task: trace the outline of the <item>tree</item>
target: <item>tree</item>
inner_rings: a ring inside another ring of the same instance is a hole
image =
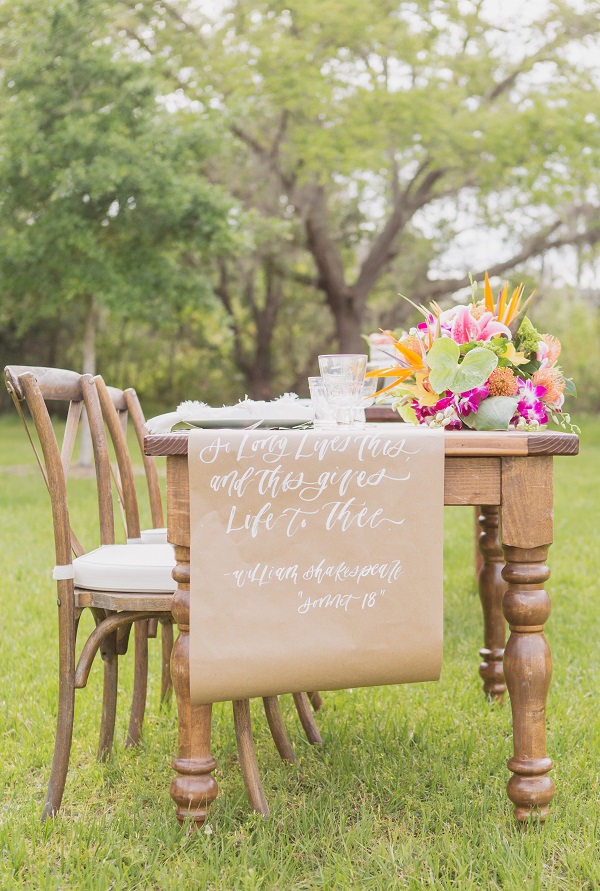
[[[83,328],[81,370],[95,371],[95,336],[98,316],[110,310],[112,325],[121,317],[159,324],[181,313],[183,307],[198,306],[214,297],[208,277],[199,270],[201,259],[224,248],[230,241],[229,202],[204,176],[201,169],[214,145],[205,121],[186,109],[170,110],[157,99],[157,85],[149,63],[122,52],[109,16],[115,10],[100,0],[50,0],[46,5],[23,0],[2,11],[0,19],[0,61],[3,110],[0,116],[0,243],[1,309],[4,322],[22,328],[49,318],[77,317]]]
[[[478,277],[487,265],[492,276],[508,273],[535,257],[567,245],[594,245],[600,241],[597,152],[600,142],[598,58],[600,25],[596,2],[550,2],[546,17],[516,26],[498,19],[498,7],[480,0],[416,0],[409,2],[338,0],[231,0],[217,20],[211,21],[193,0],[144,0],[125,28],[134,45],[152,55],[163,54],[166,81],[202,109],[220,109],[233,140],[223,148],[212,174],[221,182],[240,179],[239,155],[243,153],[249,178],[262,170],[261,189],[253,188],[248,195],[271,189],[279,195],[275,217],[295,216],[300,243],[312,260],[311,276],[333,318],[340,349],[359,350],[370,297],[394,269],[398,288],[419,300],[451,293],[467,284],[468,268]],[[488,235],[489,247],[481,269],[474,269],[468,257],[456,268],[465,221]],[[237,154],[237,168],[232,174],[231,159]]]
[[[331,338],[328,320],[320,310],[319,299],[309,275],[303,269],[303,256],[294,233],[295,226],[262,213],[263,199],[260,213],[244,213],[239,223],[245,230],[244,248],[240,247],[234,256],[223,256],[219,259],[215,291],[226,313],[227,323],[232,333],[232,358],[244,377],[248,395],[258,399],[267,399],[282,391],[306,389],[307,376],[314,372],[318,355]]]

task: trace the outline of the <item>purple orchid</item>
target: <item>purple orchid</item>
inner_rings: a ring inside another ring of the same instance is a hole
[[[489,396],[489,389],[486,383],[480,387],[475,388],[464,392],[459,396],[457,405],[458,413],[462,416],[466,416],[472,413],[476,413],[482,400]]]
[[[458,397],[455,394],[449,393],[433,405],[425,406],[421,406],[417,400],[412,400],[411,405],[414,410],[419,424],[434,427],[442,427],[449,430],[456,430],[462,428],[462,422],[457,412],[457,401]]]
[[[541,385],[535,386],[531,380],[525,380],[519,377],[517,378],[518,390],[517,394],[521,401],[532,404],[541,399],[546,393],[547,388]]]
[[[516,412],[512,422],[518,424],[520,418],[527,424],[542,425],[548,423],[548,417],[545,405],[542,401],[542,397],[546,394],[547,388],[541,385],[535,386],[531,380],[526,381],[517,377],[518,388],[517,394],[518,402]]]

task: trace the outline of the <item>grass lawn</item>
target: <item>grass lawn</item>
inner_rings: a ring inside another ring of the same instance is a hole
[[[555,662],[548,706],[548,746],[557,790],[548,824],[521,829],[514,821],[505,792],[511,748],[509,708],[485,702],[477,672],[482,631],[479,603],[473,576],[472,509],[447,508],[445,579],[445,644],[442,680],[438,683],[326,693],[318,722],[325,743],[321,750],[308,746],[288,696],[281,698],[288,728],[299,759],[293,766],[280,762],[257,703],[253,703],[258,758],[272,815],[268,822],[250,812],[239,773],[230,706],[215,706],[213,742],[220,793],[204,831],[191,835],[177,825],[168,791],[176,745],[175,708],[159,709],[159,644],[151,642],[151,678],[143,744],[135,751],[123,749],[132,679],[130,657],[122,661],[120,706],[114,757],[107,765],[95,762],[100,705],[101,665],[95,665],[87,688],[77,694],[75,738],[62,811],[54,821],[39,823],[52,752],[56,702],[56,622],[50,513],[43,484],[16,418],[0,418],[0,596],[4,626],[0,639],[0,889],[184,891],[188,889],[278,889],[284,891],[363,889],[510,889],[516,891],[600,888],[600,598],[597,584],[600,518],[600,420],[584,418],[581,456],[556,459],[555,543],[550,552],[552,613],[546,629]],[[93,510],[93,484],[88,478],[73,481],[74,529],[82,529]]]

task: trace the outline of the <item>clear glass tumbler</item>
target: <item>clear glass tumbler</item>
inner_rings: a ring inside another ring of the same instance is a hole
[[[361,387],[360,394],[360,399],[355,411],[355,423],[364,426],[366,423],[366,418],[365,409],[374,403],[374,396],[376,392],[378,383],[378,378],[375,377],[371,378],[365,378]]]
[[[364,354],[328,354],[319,356],[319,365],[323,382],[326,390],[328,403],[336,410],[336,421],[338,425],[351,426],[355,420],[355,410],[361,400],[361,388],[364,381],[368,356]]]
[[[336,415],[335,410],[330,404],[327,397],[327,392],[322,378],[318,376],[308,378],[311,401],[314,415],[313,422],[315,428],[336,427]]]

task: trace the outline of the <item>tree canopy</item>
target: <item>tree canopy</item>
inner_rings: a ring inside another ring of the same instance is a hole
[[[151,320],[158,324],[182,307],[198,305],[211,293],[210,282],[189,259],[223,249],[230,239],[227,217],[230,201],[202,175],[202,166],[214,147],[203,121],[186,109],[170,114],[158,101],[157,85],[148,62],[130,57],[115,40],[109,5],[98,0],[53,1],[46,4],[16,2],[2,18],[0,29],[4,110],[0,116],[0,274],[2,279],[4,319],[12,317],[24,325],[52,316],[85,313],[93,323],[97,307],[110,307],[114,316]]]
[[[468,261],[457,276],[456,259],[464,226],[478,227],[490,243],[484,261],[493,276],[510,271],[532,257],[566,244],[591,245],[600,240],[597,153],[600,137],[598,89],[599,29],[596,3],[550,2],[544,18],[502,20],[497,4],[468,0],[414,0],[410,2],[311,0],[299,2],[229,2],[212,22],[202,4],[162,0],[137,4],[138,20],[128,31],[147,52],[168,55],[167,79],[200,109],[218,108],[227,121],[232,140],[220,156],[216,176],[229,182],[233,165],[254,181],[245,192],[247,204],[297,223],[294,234],[310,258],[308,271],[332,315],[340,348],[358,349],[370,297],[392,269],[396,288],[419,299],[446,294],[468,283],[467,272],[483,272]],[[269,212],[263,203],[267,188],[274,195]]]
[[[6,101],[0,116],[0,273],[3,279],[0,318],[54,318],[93,303],[165,330],[167,339],[191,332],[190,349],[213,351],[228,372],[222,379],[257,397],[297,386],[313,369],[319,351],[364,349],[361,333],[404,323],[410,308],[398,298],[398,291],[418,301],[449,296],[489,269],[491,276],[526,275],[548,252],[574,246],[583,260],[600,242],[598,151],[600,147],[600,26],[596,0],[549,0],[533,13],[525,5],[511,18],[492,0],[301,0],[227,0],[215,5],[197,0],[139,0],[136,5],[102,0],[18,0],[0,15],[1,92]]]

